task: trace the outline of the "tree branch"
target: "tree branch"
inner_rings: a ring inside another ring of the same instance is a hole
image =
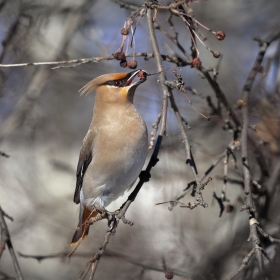
[[[265,41],[258,39],[257,40],[260,44],[260,49],[253,67],[249,73],[248,77],[244,85],[242,92],[242,116],[243,122],[241,134],[241,151],[243,171],[244,180],[245,204],[242,209],[247,210],[249,216],[250,230],[250,239],[252,243],[253,247],[252,251],[249,253],[250,257],[254,253],[255,253],[258,265],[260,275],[261,279],[265,279],[264,270],[263,254],[264,254],[258,235],[258,231],[262,233],[260,229],[259,224],[255,217],[255,212],[253,199],[252,194],[250,167],[248,159],[248,138],[249,116],[248,107],[249,95],[254,81],[260,67],[266,51],[272,41],[280,37],[280,32],[278,31],[269,35]]]

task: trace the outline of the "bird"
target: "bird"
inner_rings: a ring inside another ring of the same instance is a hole
[[[141,84],[146,81],[148,73],[142,69],[129,72],[104,74],[88,82],[80,91],[81,95],[96,92],[93,110],[93,116],[87,133],[83,141],[79,157],[76,174],[76,188],[74,194],[74,202],[80,205],[80,211],[78,225],[72,239],[72,246],[87,236],[89,232],[89,226],[88,222],[90,218],[94,218],[99,213],[106,211],[105,207],[122,195],[127,190],[131,188],[139,175],[145,162],[148,151],[148,137],[146,124],[134,105],[133,100],[136,88]]]

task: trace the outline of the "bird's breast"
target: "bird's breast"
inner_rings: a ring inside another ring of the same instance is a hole
[[[147,129],[145,123],[140,115],[133,106],[128,109],[117,112],[113,110],[105,116],[102,122],[93,123],[96,133],[93,146],[93,158],[84,177],[83,192],[86,199],[93,198],[104,193],[110,193],[111,197],[110,199],[113,200],[120,196],[128,188],[132,185],[140,173],[146,159],[148,148],[148,140]]]

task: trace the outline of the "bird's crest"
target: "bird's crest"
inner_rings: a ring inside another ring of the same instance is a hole
[[[94,91],[99,86],[106,84],[106,82],[123,79],[129,74],[126,72],[122,72],[124,73],[115,73],[105,74],[98,77],[94,79],[89,82],[79,90],[80,95],[86,95],[89,93]]]

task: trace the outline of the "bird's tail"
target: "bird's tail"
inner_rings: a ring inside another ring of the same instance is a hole
[[[84,239],[86,238],[89,232],[89,224],[86,222],[88,222],[90,218],[94,217],[99,213],[96,211],[92,211],[88,209],[85,205],[81,205],[79,219],[78,225],[74,234],[71,242],[71,246],[74,246],[81,238]]]

